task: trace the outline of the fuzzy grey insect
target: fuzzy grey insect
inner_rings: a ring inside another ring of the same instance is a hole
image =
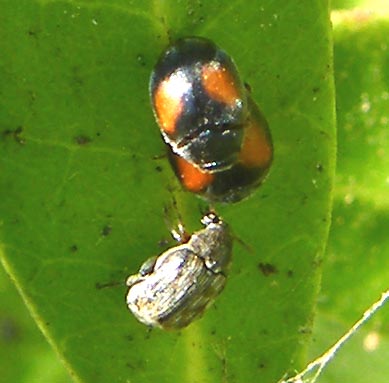
[[[138,273],[129,277],[126,282],[129,287],[127,298],[127,305],[138,320],[149,326],[167,329],[179,329],[189,325],[192,321],[201,316],[206,309],[222,291],[226,283],[226,276],[231,258],[233,239],[229,226],[214,213],[209,213],[201,219],[204,228],[192,234],[187,241],[167,250],[160,255],[149,259],[142,265]],[[174,231],[173,236],[178,239],[183,238]]]

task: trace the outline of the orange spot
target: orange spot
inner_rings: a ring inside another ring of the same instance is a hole
[[[176,163],[178,173],[182,183],[186,189],[192,192],[200,192],[212,182],[214,178],[214,175],[203,171],[196,167],[192,164],[183,158],[178,156],[174,156]]]
[[[245,128],[245,134],[240,154],[240,162],[249,167],[260,167],[267,168],[270,164],[272,160],[273,150],[271,140],[267,132],[267,127],[262,126],[258,121],[255,121],[250,118],[248,124]]]
[[[213,63],[205,65],[202,69],[202,84],[205,90],[211,98],[215,100],[231,106],[235,104],[237,100],[241,98],[240,90],[233,75],[224,67],[217,66]]]
[[[170,134],[174,134],[177,120],[182,112],[183,106],[182,98],[178,95],[172,95],[170,91],[171,87],[169,83],[169,79],[162,81],[156,90],[154,96],[154,103],[157,116],[160,127],[165,133]]]

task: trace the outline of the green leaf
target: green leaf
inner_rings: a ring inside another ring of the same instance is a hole
[[[338,160],[334,199],[333,222],[329,240],[327,261],[325,265],[316,334],[317,341],[311,354],[316,355],[324,350],[352,325],[369,305],[377,300],[382,292],[388,288],[389,272],[389,201],[388,197],[389,187],[389,120],[388,116],[389,96],[389,52],[386,40],[389,30],[389,19],[382,19],[369,15],[362,20],[359,12],[340,15],[335,28],[335,78],[337,96],[338,144]],[[387,356],[389,352],[388,335],[389,312],[387,306],[367,324],[356,338],[339,353],[339,357],[335,358],[320,382],[344,381],[385,383],[388,377]],[[378,341],[375,348],[369,345],[371,337]]]
[[[0,312],[0,375],[3,381],[9,383],[34,382],[69,383],[71,380],[56,356],[52,351],[32,320],[26,308],[18,296],[16,289],[11,283],[4,270],[0,267],[0,299],[1,303]]]
[[[245,382],[250,381],[275,382],[287,369],[300,365],[312,323],[312,312],[320,278],[321,260],[328,229],[334,161],[334,104],[330,31],[327,1],[311,0],[286,5],[282,0],[243,2],[146,2],[131,5],[128,1],[22,1],[4,1],[0,18],[2,38],[0,42],[0,219],[1,261],[16,284],[39,326],[76,378],[84,382]],[[216,207],[240,238],[254,250],[250,253],[237,243],[227,287],[214,306],[198,321],[180,332],[149,331],[128,312],[124,301],[125,287],[98,289],[96,285],[126,279],[147,258],[162,251],[157,242],[170,236],[164,220],[163,207],[171,202],[172,186],[185,222],[192,231],[199,228],[199,199],[181,192],[166,159],[154,160],[165,151],[149,105],[148,80],[153,66],[169,39],[189,35],[200,35],[212,39],[232,56],[269,122],[275,146],[275,160],[267,182],[251,198],[234,205]]]

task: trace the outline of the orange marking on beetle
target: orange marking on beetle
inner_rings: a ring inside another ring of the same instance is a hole
[[[200,192],[206,188],[214,179],[214,175],[210,173],[203,171],[192,164],[183,158],[179,156],[175,156],[176,163],[179,175],[182,183],[186,189],[192,192]]]
[[[249,167],[261,167],[266,168],[271,164],[273,153],[273,149],[271,141],[265,127],[265,128],[255,121],[250,118],[248,124],[245,128],[245,135],[239,156],[240,162]]]
[[[217,101],[221,102],[230,106],[234,106],[237,100],[241,99],[240,90],[237,85],[234,76],[225,68],[211,63],[203,66],[202,71],[202,84],[205,90],[211,98]]]
[[[157,116],[159,124],[162,130],[166,133],[171,135],[175,133],[176,123],[179,117],[182,112],[184,104],[181,95],[177,94],[172,94],[171,89],[171,84],[169,83],[169,79],[162,81],[156,90],[154,96],[154,103]]]

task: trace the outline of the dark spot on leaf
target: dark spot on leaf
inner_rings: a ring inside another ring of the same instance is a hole
[[[96,282],[95,287],[95,288],[99,290],[100,289],[112,287],[119,286],[123,285],[125,283],[122,281],[113,281],[104,283]]]
[[[294,275],[294,274],[293,270],[288,270],[287,272],[287,276],[288,278],[292,278]]]
[[[260,369],[264,369],[266,366],[267,365],[263,362],[259,362],[258,364],[258,368]]]
[[[270,275],[278,272],[277,268],[273,265],[269,263],[264,263],[260,262],[258,265],[259,269],[260,269],[264,276],[268,276]]]
[[[319,131],[320,135],[324,136],[328,136],[327,132],[326,132],[322,130]]]
[[[134,339],[133,335],[127,335],[126,338],[128,341],[134,341]]]
[[[312,332],[311,328],[305,327],[300,327],[299,330],[298,330],[300,334],[311,334]]]
[[[20,126],[13,130],[11,129],[7,129],[3,130],[3,135],[5,138],[10,137],[11,137],[19,144],[24,145],[26,141],[22,136],[23,128]]]
[[[319,92],[320,88],[318,87],[314,87],[312,90],[313,93],[315,93]]]
[[[97,288],[98,290],[103,288],[106,287],[106,284],[103,284],[99,282],[96,282],[95,286],[96,290]]]
[[[72,253],[74,253],[78,251],[78,246],[76,244],[72,244],[74,245],[70,246],[70,248],[69,248]]]
[[[157,172],[162,172],[163,170],[161,166],[156,166],[155,169]]]
[[[250,85],[246,82],[244,82],[244,86],[249,93],[253,92],[252,91],[252,89]]]
[[[323,170],[323,165],[321,163],[317,163],[319,164],[316,164],[316,167],[317,171],[321,173]]]
[[[126,364],[126,368],[127,367],[133,370],[136,368],[134,366],[131,362],[127,362]]]
[[[101,133],[100,132],[96,132],[96,136],[99,137],[101,136]]]
[[[34,28],[30,28],[27,32],[28,35],[32,37],[36,38],[38,34],[40,31]]]
[[[79,145],[84,146],[82,145],[86,145],[92,141],[93,140],[89,137],[85,135],[79,135],[75,137],[74,136],[74,141]]]
[[[102,228],[101,235],[105,237],[109,235],[111,233],[112,229],[113,228],[109,225],[106,225]]]

